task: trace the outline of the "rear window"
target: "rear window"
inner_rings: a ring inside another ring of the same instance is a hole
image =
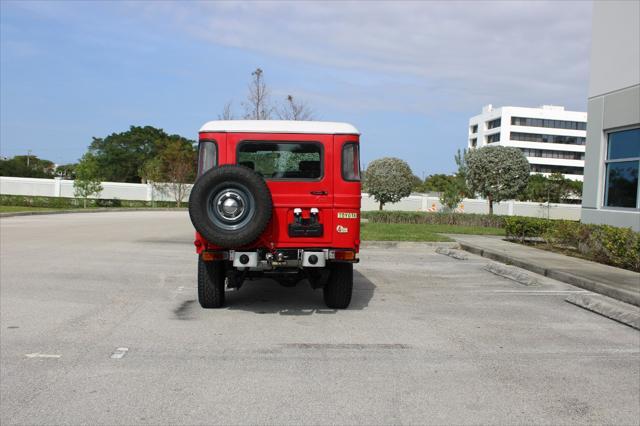
[[[298,143],[294,142],[272,142],[250,141],[241,143],[238,149],[238,164],[251,168],[266,179],[281,179],[314,180],[321,178],[323,170],[323,154],[321,144],[313,142]]]
[[[360,181],[359,149],[358,143],[347,143],[343,146],[342,157],[342,176],[344,180],[349,181]]]
[[[199,142],[198,167],[198,176],[200,176],[213,167],[217,165],[217,144],[213,141],[205,141],[207,140]]]

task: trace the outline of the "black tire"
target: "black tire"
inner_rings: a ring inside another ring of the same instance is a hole
[[[218,261],[204,262],[200,256],[198,260],[198,299],[201,307],[206,309],[223,307],[225,303],[225,266],[224,261]]]
[[[266,228],[272,216],[272,200],[270,192],[264,179],[252,170],[244,166],[224,165],[210,170],[196,180],[191,192],[189,200],[189,214],[194,227],[205,239],[211,243],[224,248],[236,248],[248,245],[256,240]]]
[[[353,264],[349,263],[334,263],[329,266],[330,271],[329,277],[323,289],[325,303],[329,308],[336,309],[346,309],[349,305],[352,297],[353,285]]]

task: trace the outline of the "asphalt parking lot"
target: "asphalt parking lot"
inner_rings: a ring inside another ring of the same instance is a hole
[[[270,281],[253,282],[228,295],[229,307],[221,310],[202,310],[196,301],[193,232],[186,212],[115,212],[4,218],[0,221],[0,356],[0,422],[4,424],[342,424],[491,424],[506,423],[553,424],[600,423],[637,425],[640,418],[640,332],[565,302],[565,296],[584,290],[543,278],[540,286],[528,287],[483,270],[488,260],[470,255],[468,260],[458,260],[435,252],[433,247],[419,245],[366,247],[356,268],[354,297],[350,310],[336,311],[324,308],[322,293],[302,284],[288,289]]]

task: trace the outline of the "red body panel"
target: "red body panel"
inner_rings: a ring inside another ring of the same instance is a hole
[[[359,135],[305,134],[251,133],[223,133],[201,132],[200,140],[212,140],[216,142],[218,151],[218,165],[237,163],[236,155],[238,146],[242,141],[275,141],[316,142],[322,144],[324,161],[322,177],[317,180],[266,179],[267,184],[272,194],[273,208],[272,218],[265,231],[258,240],[246,248],[267,248],[273,250],[280,248],[342,248],[359,250],[360,240],[360,224],[361,186],[359,181],[346,181],[342,175],[342,151],[344,143],[359,143]],[[288,233],[288,225],[293,222],[295,208],[302,208],[302,217],[309,217],[311,208],[317,208],[319,212],[318,217],[324,228],[323,237],[290,237]],[[196,246],[198,253],[206,249],[213,250],[219,248],[209,243],[196,232]]]

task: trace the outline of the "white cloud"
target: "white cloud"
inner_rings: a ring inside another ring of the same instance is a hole
[[[221,45],[254,51],[328,68],[332,67],[395,77],[373,92],[357,80],[347,84],[349,92],[365,96],[367,105],[376,105],[374,97],[383,97],[390,102],[419,111],[428,111],[434,107],[433,102],[450,109],[479,108],[482,103],[530,105],[554,103],[582,109],[586,101],[592,3],[583,1],[542,2],[518,1],[472,2],[430,2],[247,2],[162,3],[142,4],[146,16],[155,19],[162,15],[193,36]],[[401,78],[407,78],[410,84],[403,83]]]

